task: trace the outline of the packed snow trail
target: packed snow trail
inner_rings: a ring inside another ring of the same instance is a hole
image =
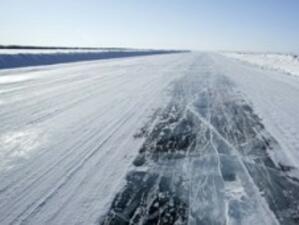
[[[245,70],[247,75],[256,72],[252,67],[241,68],[238,63],[213,54],[184,53],[178,54],[90,62],[22,69],[9,70],[0,72],[0,224],[35,224],[99,224],[103,225],[140,224],[233,224],[270,224],[293,225],[299,222],[299,183],[296,174],[297,169],[287,157],[281,162],[273,155],[289,153],[278,140],[278,132],[273,136],[259,118],[265,116],[250,89],[243,87],[242,76],[237,76],[236,71]],[[262,82],[275,79],[259,70]],[[245,76],[249,85],[253,85],[250,76]],[[254,112],[255,107],[259,111],[260,117]],[[299,105],[298,100],[293,103]]]

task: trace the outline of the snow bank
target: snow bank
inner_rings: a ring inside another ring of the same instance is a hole
[[[118,49],[114,50],[110,49],[92,50],[88,49],[89,50],[79,49],[81,50],[71,49],[52,49],[48,50],[42,49],[0,49],[0,69],[5,69],[19,67],[30,66],[45,65],[61,63],[82,61],[85,60],[92,60],[105,59],[125,57],[160,54],[176,53],[180,51],[162,50],[146,50],[124,49]]]
[[[289,54],[267,53],[255,53],[235,52],[226,52],[221,54],[233,58],[259,66],[263,68],[280,71],[280,72],[284,72],[289,74],[299,76],[299,57],[296,55]]]

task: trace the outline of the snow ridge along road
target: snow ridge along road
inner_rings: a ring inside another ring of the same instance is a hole
[[[281,127],[275,126],[275,116],[267,120],[261,102],[266,102],[272,89],[264,89],[265,94],[258,100],[251,90],[255,78],[274,83],[281,91],[288,87],[286,82],[278,83],[276,78],[266,73],[217,55],[204,53],[183,53],[176,54],[70,64],[0,72],[0,215],[0,224],[54,224],[99,224],[103,225],[122,224],[199,224],[208,225],[233,224],[264,224],[296,225],[299,220],[299,180],[296,176],[298,169],[289,156],[294,155],[295,150],[286,148],[283,143],[293,139],[281,138]],[[292,94],[299,94],[299,88],[292,81]],[[293,123],[292,135],[297,135],[297,126]],[[257,92],[264,88],[256,85]],[[298,100],[292,101],[299,106]]]
[[[23,67],[55,64],[62,63],[83,61],[105,59],[119,58],[128,57],[141,56],[163,54],[167,54],[185,52],[187,51],[169,50],[148,50],[126,49],[106,49],[104,48],[100,50],[76,49],[78,50],[53,49],[46,50],[40,49],[0,49],[0,69],[7,69],[19,67]]]
[[[262,68],[265,68],[271,70],[275,70],[280,71],[286,73],[290,75],[299,76],[299,59],[298,55],[294,54],[286,54],[280,53],[282,54],[274,53],[258,53],[236,52],[223,52],[222,54],[228,57],[232,58],[258,66]]]

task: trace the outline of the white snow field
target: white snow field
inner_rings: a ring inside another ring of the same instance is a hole
[[[267,71],[247,65],[215,53],[180,53],[94,61],[0,70],[0,225],[71,225],[92,224],[102,225],[151,224],[180,225],[186,224],[213,225],[253,225],[294,225],[299,223],[299,79],[282,73]]]
[[[291,75],[299,76],[299,59],[298,55],[294,54],[272,53],[261,53],[241,52],[224,52],[223,55],[233,58],[264,68],[268,69],[275,70],[287,73]]]

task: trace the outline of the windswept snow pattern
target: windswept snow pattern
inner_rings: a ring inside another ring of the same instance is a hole
[[[33,70],[24,68],[0,73],[0,147],[0,225],[18,225],[45,224],[56,225],[71,224],[124,225],[194,225],[296,225],[299,221],[299,179],[291,175],[298,168],[278,161],[272,156],[277,152],[285,153],[285,147],[270,133],[252,104],[249,90],[244,88],[238,77],[233,72],[233,68],[238,68],[237,62],[228,62],[224,57],[205,53],[184,53],[176,54],[92,62],[43,67]],[[248,67],[248,73],[255,72]]]

